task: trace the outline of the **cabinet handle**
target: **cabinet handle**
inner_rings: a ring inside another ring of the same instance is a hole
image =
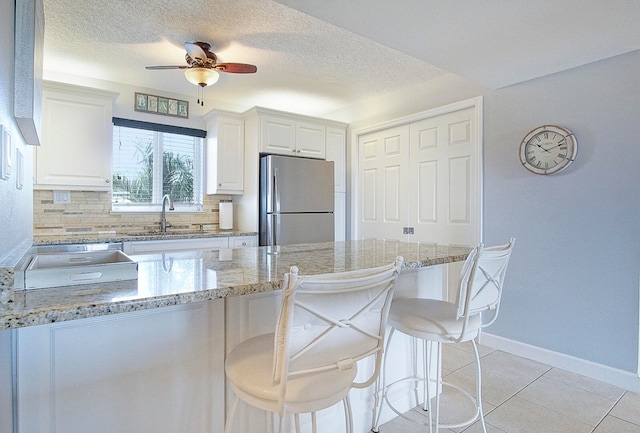
[[[105,179],[105,181],[108,185],[109,184],[111,180],[109,179]]]
[[[222,187],[222,183],[218,183],[220,184],[217,186]]]
[[[242,242],[242,246],[246,246],[248,244],[246,242]]]

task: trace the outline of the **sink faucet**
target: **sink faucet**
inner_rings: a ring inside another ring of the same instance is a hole
[[[160,221],[161,231],[162,233],[166,233],[167,226],[171,228],[172,224],[167,222],[166,219],[166,204],[168,201],[169,205],[169,209],[170,211],[174,210],[173,202],[171,198],[167,193],[163,198],[162,202],[161,223]]]

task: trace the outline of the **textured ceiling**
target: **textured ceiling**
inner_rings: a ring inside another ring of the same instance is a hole
[[[316,115],[327,113],[352,102],[440,76],[444,72],[426,63],[269,0],[188,0],[180,2],[173,0],[45,0],[45,78],[61,81],[72,81],[70,74],[135,85],[196,96],[197,88],[187,82],[182,70],[146,71],[146,65],[184,65],[184,42],[205,41],[210,43],[220,62],[240,62],[258,65],[258,73],[249,75],[221,74],[219,82],[206,90],[205,97],[237,105],[241,110],[256,105]]]
[[[499,88],[640,49],[640,0],[380,0],[319,1],[314,0],[275,0],[281,3],[432,64],[489,88]]]
[[[222,74],[219,82],[206,90],[205,97],[218,105],[245,109],[256,105],[315,115],[323,115],[362,100],[430,81],[447,74],[455,74],[481,86],[497,88],[578,66],[640,48],[640,3],[636,0],[612,0],[605,2],[589,0],[370,0],[182,0],[45,0],[45,79],[74,82],[78,76],[123,83],[196,97],[196,87],[186,81],[181,70],[147,71],[146,65],[184,65],[184,42],[203,41],[211,43],[221,62],[238,62],[256,64],[259,72],[250,75]]]

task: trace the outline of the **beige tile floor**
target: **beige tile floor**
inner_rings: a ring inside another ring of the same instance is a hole
[[[483,398],[487,433],[640,433],[640,395],[582,376],[485,347],[480,347],[481,361],[483,372]],[[443,375],[445,380],[469,391],[473,390],[475,385],[475,369],[470,345],[445,345],[443,353]],[[409,433],[428,432],[428,426],[415,424],[399,417],[379,427],[381,433]],[[441,401],[441,410],[443,421],[461,419],[457,414],[463,406],[455,396],[446,391]],[[426,413],[418,406],[410,411],[407,416],[419,422],[427,421]],[[439,429],[443,433],[457,432],[474,433],[482,432],[481,425],[477,422],[470,427],[455,430]]]

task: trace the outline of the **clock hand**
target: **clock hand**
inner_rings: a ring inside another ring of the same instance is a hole
[[[549,150],[545,148],[542,145],[538,144],[534,144],[538,147],[544,151],[548,153],[549,153]]]

